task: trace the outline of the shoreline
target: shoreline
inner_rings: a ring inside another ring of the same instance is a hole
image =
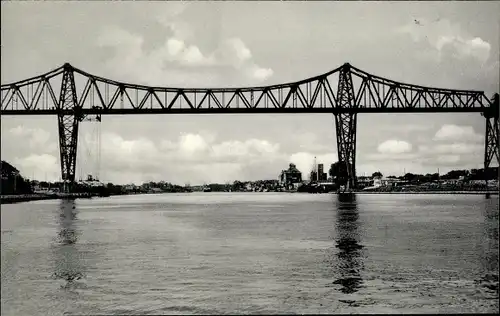
[[[499,191],[420,191],[394,192],[388,191],[390,192],[360,191],[356,191],[352,193],[363,194],[416,194],[452,194],[473,195],[479,195],[484,194],[484,195],[488,194],[493,195],[499,195]]]
[[[85,198],[100,197],[89,193],[84,193],[66,194],[60,193],[53,195],[30,194],[26,195],[12,195],[0,196],[0,204],[10,204],[33,201],[46,200],[51,200],[67,198]],[[415,195],[419,194],[423,195],[427,194],[440,195],[438,194],[449,195],[486,195],[486,194],[498,196],[500,191],[495,190],[493,191],[419,191],[409,191],[405,192],[397,191],[380,192],[372,191],[354,191],[353,194],[368,194],[372,195],[383,194],[410,195]],[[319,194],[337,194],[336,192],[314,193],[290,191],[281,193],[296,193]],[[247,192],[250,193],[279,193],[281,192]],[[134,194],[124,194],[124,196],[131,195],[136,195]],[[235,194],[240,192],[231,192]],[[111,195],[114,196],[121,196],[119,195]],[[161,194],[167,194],[167,192]]]
[[[67,198],[90,198],[93,196],[89,193],[75,193],[71,194],[59,193],[57,194],[46,195],[44,194],[30,194],[14,195],[10,195],[0,196],[0,204],[12,204],[16,203],[33,201],[46,200],[51,200]]]

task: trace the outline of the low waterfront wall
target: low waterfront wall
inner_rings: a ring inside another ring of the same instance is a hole
[[[462,194],[477,195],[482,194],[499,195],[499,191],[385,191],[387,192],[381,191],[355,191],[355,193],[362,194]]]
[[[6,195],[0,196],[0,204],[7,204],[14,203],[31,201],[40,200],[57,199],[72,198],[89,198],[93,196],[89,193],[57,193],[55,194],[33,194],[11,195]]]
[[[13,195],[6,195],[0,196],[0,204],[7,204],[40,200],[58,199],[71,198],[90,198],[98,195],[87,193],[59,193],[50,195],[42,194],[35,194]],[[489,191],[456,191],[384,191],[355,191],[352,193],[361,194],[421,194],[446,194],[479,195],[499,195],[499,190]],[[306,192],[288,191],[284,191],[284,193],[308,193]],[[327,192],[335,194],[338,192]],[[319,191],[314,193],[320,193]],[[326,191],[321,193],[327,193]]]

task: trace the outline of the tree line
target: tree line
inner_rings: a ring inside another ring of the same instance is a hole
[[[0,165],[1,173],[1,195],[29,194],[33,192],[30,180],[26,179],[20,175],[19,170],[7,162],[2,160]]]
[[[440,180],[444,180],[461,179],[464,181],[493,180],[498,178],[498,167],[491,167],[487,169],[456,170],[452,170],[445,174],[441,175],[438,173],[434,173],[432,174],[428,173],[424,175],[420,174],[407,173],[401,176],[389,176],[386,178],[393,179],[397,179],[406,181],[411,182],[418,182],[422,183],[427,182],[432,182]],[[378,177],[382,178],[384,176],[379,172],[372,173],[372,177]]]
[[[22,176],[17,168],[8,162],[1,160],[1,195],[28,194],[33,193],[33,186],[38,185],[42,188],[57,188],[62,190],[63,186],[63,182],[32,181]],[[401,176],[390,175],[387,178],[403,180],[412,183],[420,183],[433,182],[439,180],[445,180],[456,179],[463,177],[463,181],[484,180],[492,180],[498,178],[498,167],[493,167],[486,169],[454,170],[442,175],[435,173],[419,174],[407,173]],[[117,195],[131,193],[144,193],[156,188],[164,192],[190,192],[191,188],[187,185],[183,186],[173,184],[163,181],[158,182],[146,182],[142,186],[130,188],[126,185],[117,185],[112,183],[108,183],[102,187],[91,188],[77,183],[74,186],[74,192],[87,192],[91,190],[103,191],[103,194]],[[248,185],[256,189],[276,190],[279,186],[277,180],[241,181],[237,180],[232,183],[218,184],[215,183],[206,185],[212,191],[246,191]],[[335,183],[339,185],[345,185],[348,178],[346,164],[339,162],[332,164],[329,173],[330,176]],[[372,177],[383,177],[382,173],[378,171],[372,174]]]
[[[413,183],[419,183],[432,182],[440,180],[445,180],[458,179],[462,177],[464,181],[483,180],[491,180],[498,179],[498,167],[490,167],[485,170],[484,168],[467,170],[452,170],[445,174],[441,175],[437,173],[417,174],[409,173],[399,176],[390,175],[386,178],[395,179],[406,181]],[[341,162],[336,162],[330,167],[329,174],[333,181],[341,185],[346,185],[348,177],[346,164]],[[382,178],[383,174],[379,171],[372,173],[372,178]],[[363,178],[362,176],[357,178]]]

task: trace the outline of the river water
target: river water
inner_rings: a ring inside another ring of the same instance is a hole
[[[163,314],[344,313],[409,313],[498,312],[498,195],[488,199],[480,195],[357,195],[354,201],[340,201],[336,195],[272,193],[194,193],[188,194],[138,195],[74,201],[39,201],[1,206],[1,315]]]

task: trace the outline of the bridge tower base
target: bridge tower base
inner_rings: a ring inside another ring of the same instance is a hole
[[[61,169],[62,179],[64,183],[64,189],[65,193],[71,193],[75,179],[76,164],[78,133],[78,128],[80,120],[80,116],[73,72],[73,70],[69,64],[65,64],[64,67],[65,68],[62,80],[58,109],[59,144]]]
[[[356,185],[356,171],[355,167],[356,155],[356,134],[357,114],[353,111],[342,112],[334,115],[335,119],[337,143],[338,161],[346,164],[347,176],[348,177],[347,182],[349,188],[354,189]],[[353,82],[349,64],[344,64],[339,73],[338,91],[337,98],[337,107],[342,110],[353,110],[356,106]]]
[[[357,114],[342,113],[335,115],[336,131],[337,141],[338,161],[346,164],[346,167],[348,180],[347,180],[349,188],[354,188],[356,184],[355,160],[356,148],[356,128]]]
[[[500,145],[499,114],[499,95],[495,94],[493,98],[493,103],[490,110],[483,114],[486,120],[485,148],[484,159],[484,166],[485,172],[490,167],[492,162],[495,157],[497,162],[500,168],[500,154],[499,150]],[[500,172],[497,176],[498,179],[500,179]]]

